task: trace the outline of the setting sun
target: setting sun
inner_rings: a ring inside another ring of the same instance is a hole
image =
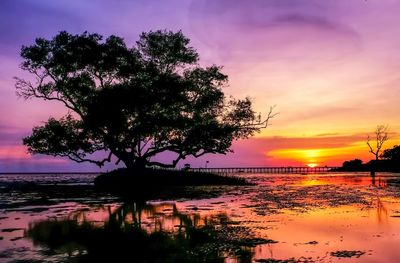
[[[319,165],[316,163],[308,163],[307,166],[311,168],[317,167]]]

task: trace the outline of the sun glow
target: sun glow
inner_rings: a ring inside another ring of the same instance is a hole
[[[308,167],[312,167],[330,165],[339,165],[345,160],[354,158],[356,152],[361,153],[361,154],[356,155],[360,158],[368,159],[369,153],[365,149],[364,143],[358,143],[358,142],[346,147],[319,148],[314,149],[294,148],[279,149],[268,152],[267,154],[277,159],[286,160],[292,160],[298,163],[298,165],[307,165]]]

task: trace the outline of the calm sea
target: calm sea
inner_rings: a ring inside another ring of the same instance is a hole
[[[21,173],[4,174],[0,173],[0,184],[19,183],[29,183],[46,184],[81,185],[87,185],[93,184],[94,178],[99,174],[97,173],[37,173],[31,173],[27,174]]]

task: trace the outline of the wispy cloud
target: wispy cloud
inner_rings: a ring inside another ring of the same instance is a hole
[[[194,17],[193,26],[200,38],[212,47],[218,48],[219,52],[229,52],[230,55],[235,54],[232,49],[240,50],[247,49],[256,50],[262,55],[272,48],[277,48],[280,55],[279,49],[286,48],[282,45],[289,47],[294,44],[312,48],[316,44],[326,46],[336,40],[336,49],[340,47],[346,50],[353,50],[360,45],[359,34],[352,28],[344,23],[340,22],[340,17],[334,15],[336,6],[328,1],[230,1],[192,1],[191,15]],[[317,53],[322,50],[314,49],[309,51]],[[330,48],[331,52],[335,49]]]

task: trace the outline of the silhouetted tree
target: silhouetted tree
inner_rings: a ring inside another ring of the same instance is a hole
[[[33,45],[22,47],[21,55],[24,60],[21,67],[35,76],[35,82],[16,78],[17,94],[26,99],[36,98],[63,103],[68,110],[67,114],[59,120],[51,118],[42,126],[34,127],[31,135],[22,140],[30,153],[67,157],[77,162],[89,162],[101,166],[115,156],[118,162],[122,161],[128,168],[142,168],[147,166],[175,167],[178,161],[188,156],[198,157],[208,153],[228,153],[233,140],[247,138],[268,125],[269,119],[273,117],[272,108],[264,119],[253,111],[250,99],[227,99],[222,90],[227,83],[227,76],[221,72],[221,67],[215,66],[203,67],[199,65],[199,54],[189,45],[189,40],[181,32],[159,31],[140,34],[139,39],[132,48],[127,47],[123,39],[113,35],[102,41],[101,35],[85,33],[76,36],[63,31],[50,40],[38,38]],[[167,151],[174,154],[174,160],[168,164],[155,161],[153,157]],[[108,152],[107,156],[100,160],[92,159],[94,152]]]
[[[388,126],[382,125],[378,125],[375,131],[374,136],[375,137],[376,145],[375,147],[372,147],[370,143],[371,139],[369,135],[368,136],[367,140],[367,144],[369,148],[370,153],[372,153],[375,157],[376,160],[379,160],[380,152],[383,146],[383,145],[389,138],[388,134],[389,130]]]
[[[387,160],[396,161],[400,161],[400,145],[395,145],[393,148],[384,150],[384,152],[379,156],[382,158]]]

